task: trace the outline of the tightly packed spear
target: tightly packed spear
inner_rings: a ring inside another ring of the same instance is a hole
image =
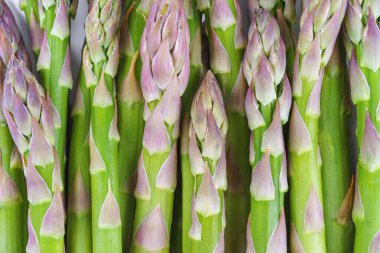
[[[87,64],[85,72],[86,85],[90,91],[90,125],[89,140],[90,162],[89,169],[91,177],[92,232],[92,252],[121,252],[122,248],[121,225],[121,220],[119,202],[118,149],[118,145],[120,138],[117,126],[117,112],[115,94],[116,94],[115,77],[117,72],[119,60],[119,43],[117,35],[121,13],[121,2],[118,0],[109,0],[105,1],[94,1],[85,22],[86,40],[88,48],[88,57],[83,64]]]
[[[142,145],[143,146],[138,166],[138,177],[135,191],[136,203],[136,209],[134,221],[132,252],[169,252],[170,236],[172,217],[174,192],[177,181],[177,141],[180,131],[181,97],[185,90],[188,82],[189,76],[190,54],[189,56],[190,38],[186,15],[180,0],[158,0],[153,3],[150,12],[141,40],[140,53],[142,62],[141,81],[142,92],[145,102],[145,109],[144,114],[145,124]]]
[[[19,153],[13,142],[5,119],[2,112],[2,99],[4,75],[5,68],[13,54],[29,68],[30,64],[29,58],[19,31],[14,17],[9,8],[3,0],[0,0],[0,193],[0,239],[1,243],[0,248],[0,252],[21,252],[25,249],[27,240],[27,213],[28,203],[26,197],[26,186]]]
[[[229,127],[227,135],[227,144],[226,149],[228,186],[226,194],[226,230],[225,234],[226,252],[243,252],[245,248],[245,237],[246,223],[249,211],[249,195],[250,175],[248,155],[249,151],[249,129],[246,123],[246,118],[244,106],[244,98],[247,88],[247,84],[244,78],[241,67],[244,51],[247,41],[243,25],[243,15],[238,0],[197,0],[197,8],[206,15],[207,31],[210,47],[210,66],[217,79],[222,91],[228,117],[228,123]]]
[[[378,86],[380,61],[379,55],[380,35],[378,20],[380,14],[379,1],[360,1],[354,0],[349,2],[345,22],[345,27],[349,41],[347,41],[348,49],[351,92],[351,96],[352,102],[356,105],[357,121],[357,125],[356,133],[358,148],[358,161],[356,173],[355,194],[352,215],[356,228],[356,232],[354,252],[377,252],[380,247],[380,236],[379,227],[380,223],[379,206],[379,176],[380,160],[379,111],[380,94]]]
[[[249,85],[245,101],[245,107],[249,126],[251,130],[249,159],[253,169],[250,188],[251,198],[251,210],[247,228],[247,252],[287,252],[286,229],[284,207],[284,193],[288,190],[287,175],[287,164],[282,125],[287,122],[291,104],[291,90],[289,82],[285,74],[286,62],[286,50],[285,45],[280,35],[280,31],[277,21],[265,9],[256,9],[253,15],[249,35],[249,39],[243,62],[244,75]]]
[[[181,144],[184,148],[188,150],[190,165],[182,169],[183,173],[183,177],[192,177],[183,179],[187,184],[191,184],[191,194],[184,195],[183,202],[188,202],[191,206],[184,206],[191,209],[190,216],[183,216],[184,222],[192,224],[190,227],[184,227],[183,234],[183,252],[224,252],[225,207],[224,198],[224,193],[227,187],[226,164],[225,139],[228,127],[227,116],[224,107],[222,94],[215,77],[210,70],[208,71],[195,95],[191,109],[191,118],[187,126],[184,126],[183,134],[188,134],[188,140]],[[191,171],[184,171],[187,169]]]
[[[300,33],[295,57],[292,88],[293,103],[290,121],[289,145],[290,157],[290,166],[289,170],[291,211],[290,224],[290,243],[292,252],[326,252],[326,243],[324,219],[321,174],[321,162],[318,144],[318,121],[320,114],[320,96],[325,67],[331,56],[346,9],[347,1],[308,1],[302,13],[300,24]]]
[[[43,88],[49,92],[51,99],[59,114],[61,125],[55,129],[55,147],[57,151],[60,162],[62,177],[64,180],[65,166],[65,160],[67,121],[68,98],[69,92],[73,84],[71,69],[70,51],[69,47],[70,43],[70,22],[69,3],[64,0],[40,1],[42,0],[21,0],[19,3],[21,9],[24,11],[29,28],[31,38],[32,48],[37,60],[36,66]]]
[[[26,247],[26,252],[58,252],[63,253],[65,250],[64,242],[65,228],[65,213],[62,195],[63,186],[62,181],[59,161],[57,153],[54,147],[54,129],[60,126],[60,119],[58,114],[50,99],[49,95],[44,93],[43,89],[26,67],[22,61],[12,57],[8,63],[5,77],[2,106],[4,115],[14,142],[18,150],[21,154],[27,189],[27,197],[29,202],[28,221],[28,243]]]

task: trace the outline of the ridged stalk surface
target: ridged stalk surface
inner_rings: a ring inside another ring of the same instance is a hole
[[[135,207],[135,199],[133,195],[137,178],[137,168],[138,160],[142,147],[142,138],[144,126],[143,114],[144,108],[144,101],[141,90],[140,78],[141,74],[141,61],[139,49],[142,35],[149,13],[152,0],[137,0],[132,2],[123,19],[120,32],[121,37],[120,46],[120,62],[116,81],[117,81],[118,124],[120,134],[119,155],[118,161],[119,171],[120,206],[122,223],[122,230],[123,252],[129,252],[131,245],[133,222]]]
[[[356,173],[354,200],[352,214],[356,230],[354,252],[377,252],[380,247],[380,219],[379,210],[380,204],[378,196],[380,192],[379,182],[380,172],[380,141],[379,130],[380,132],[379,114],[380,90],[378,84],[380,77],[380,61],[379,56],[380,34],[378,22],[379,16],[378,1],[357,1],[351,0],[348,5],[345,21],[345,27],[351,44],[347,51],[349,58],[349,74],[351,90],[351,98],[356,107],[356,133],[358,149],[358,161]]]
[[[134,195],[136,199],[136,210],[134,220],[134,226],[132,252],[169,252],[173,208],[174,192],[177,182],[177,142],[180,132],[181,97],[185,90],[188,82],[190,69],[190,57],[189,53],[190,41],[190,34],[181,0],[158,0],[153,3],[150,12],[141,40],[140,55],[142,60],[141,81],[142,92],[144,99],[144,116],[145,124],[142,145],[143,146],[138,165],[138,177]]]
[[[346,8],[347,1],[309,1],[303,10],[300,23],[300,33],[295,57],[292,88],[292,92],[294,100],[290,119],[289,136],[290,166],[289,170],[291,215],[290,219],[290,247],[292,252],[326,252],[326,243],[324,217],[322,185],[321,166],[318,137],[318,121],[321,113],[320,104],[320,96],[325,67],[331,56]]]
[[[229,125],[227,136],[226,152],[227,156],[227,168],[228,186],[226,194],[226,230],[225,234],[226,252],[244,252],[246,243],[245,242],[246,223],[249,211],[249,194],[250,174],[248,157],[249,143],[249,131],[246,121],[246,117],[244,107],[244,97],[247,87],[241,68],[241,64],[247,40],[244,32],[242,12],[238,0],[197,0],[197,8],[205,14],[207,25],[207,31],[210,47],[210,66],[217,79],[222,91],[227,112]]]
[[[85,73],[88,73],[90,58],[87,45],[84,46],[82,57],[82,65],[79,73],[75,95],[74,105],[71,112],[72,122],[69,159],[68,182],[68,201],[67,238],[68,252],[88,253],[92,252],[92,236],[91,213],[91,199],[90,195],[91,189],[91,184],[89,167],[90,163],[89,142],[89,138],[91,107],[90,89],[87,86]]]
[[[326,233],[326,244],[327,252],[335,252],[339,253],[352,252],[354,240],[354,226],[352,221],[351,214],[354,192],[354,179],[351,170],[349,160],[348,115],[350,112],[350,107],[348,87],[348,81],[344,54],[341,41],[337,41],[335,48],[329,62],[326,67],[322,84],[321,99],[321,115],[319,123],[319,142],[322,161],[322,178],[324,209],[324,218]]]
[[[2,106],[4,115],[14,142],[21,156],[26,182],[29,205],[28,219],[27,223],[28,229],[28,242],[26,248],[26,252],[32,252],[53,253],[58,252],[63,253],[65,250],[64,242],[65,228],[65,213],[62,193],[63,187],[58,156],[54,146],[54,129],[60,125],[60,119],[58,114],[51,101],[49,96],[44,93],[43,89],[26,67],[22,61],[12,57],[8,63],[5,77]],[[7,189],[11,190],[12,186]]]

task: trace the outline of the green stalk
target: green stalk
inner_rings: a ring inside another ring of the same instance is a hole
[[[335,1],[326,6],[323,1],[309,1],[301,16],[301,27],[295,59],[293,77],[293,94],[294,100],[292,108],[289,131],[290,169],[289,173],[290,179],[290,192],[291,214],[290,237],[292,252],[326,252],[326,246],[322,187],[321,164],[319,153],[318,130],[318,121],[320,114],[320,96],[325,67],[331,56],[337,35],[346,9],[347,1]]]
[[[341,43],[337,42],[330,60],[326,67],[322,85],[321,98],[321,115],[319,123],[319,140],[322,163],[322,179],[324,206],[324,217],[326,232],[326,244],[327,252],[352,252],[354,239],[354,229],[352,221],[351,214],[354,192],[354,183],[349,162],[349,151],[347,121],[347,116],[349,112],[348,91],[348,86],[343,55]]]
[[[85,73],[89,56],[87,47],[86,45],[83,51],[82,66],[79,75],[76,89],[75,102],[72,112],[72,126],[70,147],[68,185],[68,219],[67,244],[69,252],[73,252],[88,253],[92,252],[91,200],[90,197],[91,187],[89,167],[90,163],[89,146],[90,112],[90,92],[86,85]]]
[[[61,124],[55,131],[55,147],[57,151],[60,162],[62,178],[65,179],[65,160],[66,138],[67,120],[68,94],[73,84],[71,69],[69,44],[70,32],[68,3],[64,0],[43,1],[35,0],[20,1],[20,6],[26,16],[32,40],[32,47],[37,58],[37,68],[43,86],[49,94],[54,105],[57,110],[60,117]]]
[[[251,209],[247,235],[247,252],[286,252],[287,248],[285,216],[284,209],[284,194],[288,190],[287,175],[287,164],[282,125],[287,122],[291,103],[291,88],[285,72],[286,68],[286,47],[280,35],[278,22],[264,9],[256,9],[252,17],[249,39],[243,63],[244,74],[247,81],[250,85],[246,95],[245,106],[249,126],[251,130],[250,157],[250,162],[253,170],[250,188],[251,198]]]
[[[0,61],[0,190],[3,194],[0,198],[0,242],[0,252],[8,252],[13,253],[24,252],[27,241],[27,225],[26,227],[28,204],[26,194],[25,180],[22,168],[22,164],[17,162],[20,155],[14,145],[5,119],[2,110],[3,84],[4,70],[10,58],[13,54],[25,64],[29,67],[30,61],[12,12],[4,1],[0,0],[0,42],[1,40],[0,53],[1,56]]]
[[[7,67],[3,101],[3,112],[13,139],[18,149],[22,156],[22,162],[25,176],[29,202],[28,225],[28,243],[26,247],[26,252],[49,252],[53,253],[57,252],[64,253],[64,237],[65,233],[64,220],[64,210],[62,194],[63,187],[58,156],[54,146],[54,129],[60,125],[59,116],[51,101],[49,96],[45,96],[42,88],[40,85],[22,62],[12,57]],[[24,90],[20,88],[24,85]],[[15,168],[17,163],[15,158]]]
[[[249,144],[249,131],[246,121],[246,117],[244,107],[244,96],[247,86],[241,70],[241,63],[246,43],[246,36],[243,31],[242,15],[238,1],[232,0],[215,1],[217,0],[205,1],[198,0],[197,7],[200,11],[204,12],[206,18],[208,35],[210,43],[210,66],[217,79],[220,84],[228,114],[229,130],[227,134],[227,144],[226,148],[227,156],[227,166],[228,186],[226,194],[226,220],[225,243],[227,252],[244,252],[246,244],[246,223],[249,211],[249,191],[250,177],[248,156]],[[218,13],[219,11],[225,14],[222,16]]]
[[[181,119],[184,119],[185,115],[189,113],[192,101],[195,93],[199,85],[202,68],[202,61],[201,57],[202,51],[202,45],[201,38],[202,40],[201,13],[196,8],[196,0],[186,0],[184,3],[184,8],[188,22],[190,34],[190,75],[188,85],[182,99],[183,103],[181,117]],[[186,175],[182,175],[182,165],[183,161],[180,160],[180,168],[178,178],[179,185],[178,183],[175,193],[174,205],[175,207],[173,217],[173,222],[171,240],[171,250],[175,252],[181,252],[182,250],[186,251],[186,246],[182,244],[188,239],[188,232],[191,227],[185,227],[183,223],[189,224],[189,220],[191,216],[191,209],[183,209],[183,206],[187,205],[186,198],[182,195],[192,191],[192,188],[188,189],[184,189],[184,184],[189,187],[189,185],[183,182],[187,180]],[[189,128],[181,123],[181,132],[183,132],[185,128]],[[179,149],[183,148],[182,141],[182,137],[181,137]],[[185,159],[187,158],[182,156],[182,151],[180,150],[180,159]],[[185,166],[186,162],[183,165]]]
[[[194,177],[191,172],[191,167],[189,155],[189,116],[187,113],[183,118],[181,135],[180,144],[180,164],[181,168],[182,184],[182,194],[181,198],[182,202],[182,253],[189,253],[193,252],[192,247],[192,240],[190,236],[190,232],[192,224],[192,217],[191,219],[192,211],[192,205],[194,182]]]
[[[180,130],[181,97],[185,90],[188,82],[189,76],[190,54],[189,56],[190,39],[187,21],[181,0],[158,0],[153,3],[141,41],[140,51],[142,62],[141,85],[145,103],[144,117],[145,123],[142,146],[143,146],[138,166],[138,177],[134,195],[136,199],[136,209],[134,221],[132,252],[169,252],[173,208],[174,192],[177,181],[177,140]]]
[[[119,156],[118,167],[119,165],[120,193],[120,204],[122,228],[123,252],[129,252],[131,247],[132,232],[135,207],[135,199],[133,195],[137,177],[137,170],[138,158],[142,148],[142,139],[144,124],[143,118],[144,104],[140,83],[141,67],[141,61],[139,53],[139,47],[142,35],[149,12],[151,0],[145,1],[136,0],[132,2],[131,6],[126,13],[122,23],[120,33],[121,37],[120,62],[116,82],[117,80],[118,126],[120,134]]]
[[[105,253],[108,252],[122,252],[121,221],[119,204],[118,145],[120,138],[117,127],[117,114],[114,83],[119,61],[119,44],[117,36],[121,12],[121,2],[118,0],[96,1],[92,4],[91,9],[87,17],[85,26],[86,34],[86,40],[88,48],[89,56],[85,63],[89,66],[86,74],[86,84],[90,91],[90,129],[89,138],[90,160],[89,170],[91,177],[91,194],[92,216],[92,251]]]
[[[351,45],[347,52],[350,60],[349,65],[351,92],[351,98],[356,107],[357,130],[358,158],[355,187],[355,191],[352,215],[356,229],[354,252],[377,252],[380,246],[380,235],[379,231],[380,223],[380,217],[379,213],[380,203],[377,195],[380,193],[379,182],[380,173],[379,168],[380,143],[379,130],[380,132],[379,115],[380,89],[378,85],[380,78],[379,44],[380,33],[378,23],[379,15],[377,9],[377,2],[367,2],[349,1],[345,22],[345,26]]]
[[[194,183],[187,188],[190,192],[183,201],[190,203],[190,229],[186,232],[189,242],[185,244],[189,247],[183,252],[224,252],[224,232],[225,228],[224,207],[224,193],[227,187],[226,164],[225,139],[228,127],[227,116],[224,107],[222,94],[219,87],[216,79],[212,72],[208,71],[195,95],[191,109],[191,119],[187,133],[190,141],[187,141],[190,165],[190,178],[187,183]]]

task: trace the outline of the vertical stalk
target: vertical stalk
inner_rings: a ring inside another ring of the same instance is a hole
[[[321,95],[321,116],[319,122],[319,140],[322,163],[322,179],[324,206],[324,217],[326,232],[326,244],[327,252],[352,252],[354,239],[354,229],[351,214],[354,192],[354,182],[349,163],[349,153],[347,117],[350,111],[348,97],[348,84],[346,76],[345,64],[345,59],[342,50],[342,43],[337,41],[331,58],[326,67],[325,74],[323,79]]]
[[[249,192],[250,176],[248,156],[249,144],[249,131],[246,121],[246,117],[244,108],[243,97],[247,89],[247,85],[243,76],[241,68],[241,63],[247,40],[244,32],[242,14],[238,0],[219,0],[203,1],[197,0],[197,8],[205,14],[210,45],[210,66],[218,81],[221,87],[228,116],[229,128],[226,147],[227,157],[227,168],[228,186],[226,194],[226,222],[225,243],[227,252],[244,252],[246,244],[245,240],[246,223],[249,211]],[[219,12],[225,14],[220,16]]]
[[[142,138],[144,126],[143,116],[144,106],[140,83],[141,69],[141,61],[139,49],[141,38],[150,9],[151,0],[145,1],[136,0],[131,2],[131,5],[127,11],[122,22],[120,33],[121,37],[120,48],[120,62],[116,79],[117,87],[118,119],[118,126],[120,134],[119,156],[118,161],[120,185],[120,205],[122,225],[123,252],[129,252],[131,245],[133,222],[135,207],[135,199],[133,195],[137,177],[137,170],[138,158],[142,148]]]
[[[181,98],[186,88],[189,78],[190,54],[189,56],[190,35],[181,0],[158,0],[153,3],[141,41],[140,52],[142,62],[141,83],[145,104],[144,118],[145,122],[142,146],[143,146],[138,166],[138,177],[135,191],[136,203],[136,211],[134,219],[134,226],[132,252],[169,252],[173,208],[174,192],[177,181],[177,141],[180,131]]]
[[[358,161],[356,173],[354,200],[352,214],[356,230],[354,252],[376,252],[380,246],[380,234],[379,227],[380,223],[379,206],[380,203],[377,197],[380,192],[379,184],[380,170],[379,172],[380,142],[379,130],[380,132],[379,115],[380,89],[378,85],[380,78],[379,44],[380,32],[378,23],[379,15],[377,8],[377,2],[369,2],[349,1],[345,22],[345,26],[349,40],[346,44],[348,47],[349,67],[351,91],[351,98],[356,107],[356,129],[358,149]]]

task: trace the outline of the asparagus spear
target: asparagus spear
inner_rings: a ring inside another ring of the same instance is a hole
[[[189,242],[187,230],[189,231],[191,224],[191,210],[190,205],[192,205],[185,200],[189,198],[187,194],[190,194],[190,200],[192,193],[192,185],[189,181],[188,175],[184,175],[181,173],[186,173],[187,167],[186,166],[189,162],[189,158],[186,154],[187,146],[183,152],[182,149],[182,136],[181,139],[181,144],[179,148],[180,152],[180,168],[178,176],[178,184],[175,191],[174,204],[173,223],[171,235],[171,251],[178,252],[186,251],[189,246],[183,245]],[[190,75],[188,85],[182,99],[183,103],[181,117],[181,121],[189,121],[186,118],[190,110],[192,100],[199,85],[202,68],[202,24],[201,26],[202,20],[201,13],[196,8],[196,1],[190,0],[183,0],[184,8],[188,22],[190,34]],[[184,122],[181,122],[181,132],[182,132],[189,127],[184,125]],[[187,189],[182,187],[190,187]]]
[[[4,84],[3,99],[2,103],[4,116],[6,120],[14,142],[22,156],[22,160],[26,181],[29,204],[28,225],[28,234],[29,240],[26,248],[26,252],[38,252],[47,253],[64,252],[64,236],[65,232],[64,221],[65,218],[62,194],[63,187],[58,156],[54,146],[54,129],[60,125],[60,118],[50,99],[49,94],[45,95],[43,89],[26,67],[23,62],[12,56],[7,66]]]
[[[243,62],[244,75],[250,87],[247,92],[245,104],[249,126],[251,130],[250,145],[250,162],[253,169],[250,188],[251,196],[251,206],[249,230],[247,232],[248,243],[246,252],[287,252],[286,228],[284,209],[284,194],[288,190],[287,175],[287,164],[282,125],[287,122],[291,104],[291,90],[289,82],[285,74],[286,62],[286,50],[285,45],[280,35],[279,25],[269,12],[264,9],[256,9],[253,15],[249,35],[249,39]]]
[[[72,110],[72,124],[70,148],[68,178],[68,214],[67,241],[68,251],[73,252],[88,253],[92,252],[91,199],[90,194],[91,190],[90,173],[89,169],[90,163],[89,146],[90,112],[91,103],[90,100],[90,91],[87,85],[88,77],[87,80],[85,75],[92,72],[89,68],[90,58],[87,45],[84,46],[82,60],[82,66],[79,73],[75,96],[75,101]]]
[[[141,82],[145,105],[144,118],[146,122],[143,137],[143,147],[138,166],[138,178],[135,191],[136,203],[136,211],[134,221],[134,228],[132,252],[169,252],[170,235],[172,219],[173,201],[177,178],[177,139],[179,135],[180,127],[181,97],[185,90],[189,79],[190,63],[189,47],[190,43],[190,35],[186,17],[180,0],[158,0],[153,3],[142,38],[140,50],[142,62]]]
[[[293,94],[294,100],[291,114],[289,135],[290,163],[290,188],[291,216],[290,239],[292,252],[326,252],[325,229],[323,214],[323,203],[321,173],[321,164],[318,153],[318,119],[320,115],[320,96],[325,67],[331,56],[346,8],[347,1],[309,1],[303,11],[301,18],[301,28],[295,58],[293,77]]]
[[[251,19],[254,15],[256,8],[262,8],[270,12],[276,18],[280,28],[281,36],[284,41],[286,49],[286,57],[287,61],[286,68],[286,72],[289,77],[291,77],[293,69],[294,58],[295,50],[294,42],[292,36],[292,27],[296,21],[295,4],[295,0],[248,0],[249,15]]]
[[[358,146],[358,160],[356,176],[354,201],[352,214],[356,229],[354,252],[375,252],[379,249],[380,238],[379,227],[380,223],[379,206],[379,171],[380,143],[379,130],[380,130],[378,105],[380,100],[380,94],[378,86],[380,61],[378,45],[379,47],[380,33],[378,23],[379,14],[377,1],[357,1],[351,0],[348,5],[345,26],[351,44],[351,50],[348,50],[349,58],[349,65],[351,92],[351,97],[353,102],[356,106],[357,126],[356,134]]]
[[[26,192],[25,179],[23,174],[22,167],[18,161],[19,154],[15,148],[4,117],[2,112],[3,74],[4,69],[9,61],[11,55],[16,55],[16,57],[23,61],[29,66],[29,58],[24,45],[13,15],[9,8],[3,0],[0,0],[0,175],[0,192],[2,192],[0,199],[0,252],[23,252],[26,246],[27,238],[26,216],[27,212],[28,204],[26,200]]]
[[[86,19],[85,28],[89,56],[85,63],[89,66],[86,75],[86,85],[90,91],[90,130],[89,137],[90,163],[89,167],[91,178],[91,193],[92,215],[92,252],[122,252],[121,231],[121,223],[119,203],[118,151],[117,149],[120,138],[117,127],[117,109],[116,109],[114,80],[117,71],[119,60],[119,48],[117,34],[120,20],[121,10],[121,2],[117,0],[100,1],[96,0],[92,4],[91,9]]]
[[[61,125],[56,128],[55,133],[55,147],[57,151],[60,162],[62,177],[64,179],[66,139],[67,119],[68,97],[69,90],[72,88],[73,81],[71,71],[69,43],[70,34],[69,17],[69,13],[68,8],[69,4],[67,0],[53,0],[49,1],[39,0],[20,0],[20,8],[24,11],[29,28],[32,41],[32,48],[37,59],[37,69],[42,84],[45,90],[49,92],[51,99],[59,114]]]
[[[190,221],[190,228],[184,231],[185,238],[183,252],[224,252],[224,230],[225,226],[224,207],[224,193],[227,187],[226,164],[225,139],[228,127],[227,116],[224,107],[222,95],[215,77],[210,70],[208,71],[195,95],[191,109],[191,120],[184,129],[183,133],[188,135],[188,141],[180,145],[187,145],[189,160],[189,166],[183,167],[184,176],[188,176],[186,184],[192,183],[191,187],[186,187],[192,192],[183,196],[188,198],[183,200],[185,207],[190,209],[190,216],[185,218]]]
[[[326,232],[326,244],[327,252],[352,252],[354,239],[354,229],[351,217],[351,212],[354,193],[354,183],[349,162],[349,151],[347,123],[347,117],[349,113],[348,91],[346,75],[341,41],[337,41],[330,60],[326,67],[322,85],[321,98],[321,115],[319,123],[319,140],[322,162],[322,179],[324,206],[324,217]]]
[[[227,156],[227,175],[229,184],[226,194],[226,216],[227,224],[225,233],[226,245],[226,252],[243,252],[245,248],[245,235],[246,223],[249,211],[249,189],[250,179],[248,155],[249,145],[249,131],[246,121],[246,117],[244,107],[244,95],[247,89],[247,85],[243,76],[241,68],[241,63],[246,43],[246,36],[244,33],[242,15],[238,0],[197,0],[197,8],[201,11],[205,13],[207,24],[207,30],[210,43],[210,66],[218,81],[221,87],[228,116],[229,130],[227,136],[227,144],[226,148]]]
[[[118,126],[120,131],[119,160],[118,162],[120,179],[120,203],[122,226],[123,252],[127,252],[131,246],[131,241],[133,225],[133,220],[135,208],[135,200],[133,194],[137,176],[137,170],[138,158],[142,148],[143,120],[143,112],[144,104],[140,86],[141,64],[139,49],[142,34],[150,8],[151,0],[134,0],[126,13],[121,26],[120,61],[117,77]]]

